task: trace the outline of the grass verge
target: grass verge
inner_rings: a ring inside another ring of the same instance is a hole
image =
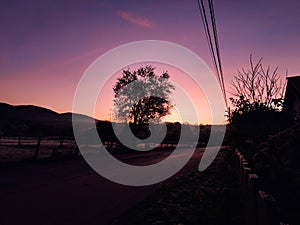
[[[235,168],[234,167],[234,154],[230,149],[220,150],[218,155],[210,167],[203,172],[196,170],[191,172],[185,176],[176,179],[172,182],[165,185],[160,189],[156,191],[139,204],[127,211],[114,222],[113,225],[197,225],[201,224],[210,225],[241,225],[243,220],[241,214],[241,206],[239,200],[239,192]]]

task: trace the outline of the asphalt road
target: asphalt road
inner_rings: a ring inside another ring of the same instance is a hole
[[[104,225],[109,224],[122,213],[143,199],[152,192],[163,185],[167,182],[171,182],[174,178],[185,174],[197,167],[200,159],[204,150],[203,148],[198,148],[189,162],[181,171],[171,178],[164,182],[150,186],[138,187],[127,186],[114,183],[104,178],[98,174],[82,159],[77,159],[18,166],[13,168],[5,168],[0,170],[0,225],[66,225]],[[166,157],[169,153],[160,152],[150,153],[145,152],[138,155],[131,154],[118,156],[123,160],[132,164],[139,165],[154,163]],[[182,155],[185,154],[183,148]]]

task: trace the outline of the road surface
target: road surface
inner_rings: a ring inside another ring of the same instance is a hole
[[[83,159],[79,159],[50,162],[46,162],[42,164],[21,165],[13,168],[2,168],[0,172],[0,225],[19,225],[23,224],[34,225],[101,225],[111,224],[114,219],[155,190],[173,179],[197,168],[199,161],[204,150],[203,148],[198,148],[189,162],[178,174],[166,181],[155,185],[140,187],[134,187],[117,184],[110,181],[97,174]],[[145,152],[138,155],[131,154],[120,156],[125,161],[138,165],[148,164],[154,163],[166,157],[169,153],[160,152],[150,153]]]

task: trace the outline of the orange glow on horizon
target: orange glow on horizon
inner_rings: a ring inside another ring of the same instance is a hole
[[[171,102],[175,105],[175,109],[172,111],[171,115],[166,116],[162,121],[175,122],[187,122],[191,124],[212,124],[212,119],[209,104],[204,94],[200,88],[195,83],[192,78],[179,69],[169,65],[158,63],[142,63],[131,65],[125,68],[125,69],[129,68],[131,70],[138,68],[143,65],[151,65],[155,67],[155,73],[158,75],[162,74],[162,72],[167,71],[170,75],[170,81],[177,87],[171,96]],[[115,83],[117,78],[121,76],[123,70],[120,70],[112,76],[106,83],[104,87],[99,94],[95,109],[95,117],[104,120],[112,120],[111,116],[113,103],[113,98],[114,94],[112,88]],[[186,119],[190,112],[185,110],[186,111],[180,113],[176,111],[176,105],[185,105],[185,100],[182,94],[185,93],[188,97],[192,103],[198,116],[198,120],[181,120],[182,114]],[[217,124],[225,124],[225,119],[223,118],[218,118]]]

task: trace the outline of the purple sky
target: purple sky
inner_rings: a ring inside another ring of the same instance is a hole
[[[98,57],[105,52],[121,44],[134,41],[151,39],[175,42],[194,51],[213,69],[196,0],[140,1],[102,1],[90,0],[74,1],[70,0],[54,1],[44,1],[32,0],[22,1],[2,1],[0,9],[0,102],[6,102],[12,104],[32,104],[44,106],[60,112],[71,111],[74,92],[80,78],[88,66]],[[251,1],[215,0],[214,3],[226,86],[238,68],[247,67],[250,53],[256,59],[264,57],[263,63],[272,67],[279,66],[279,73],[284,74],[287,68],[290,75],[300,74],[299,61],[300,41],[300,1],[294,0],[281,1],[277,0],[259,0]]]

